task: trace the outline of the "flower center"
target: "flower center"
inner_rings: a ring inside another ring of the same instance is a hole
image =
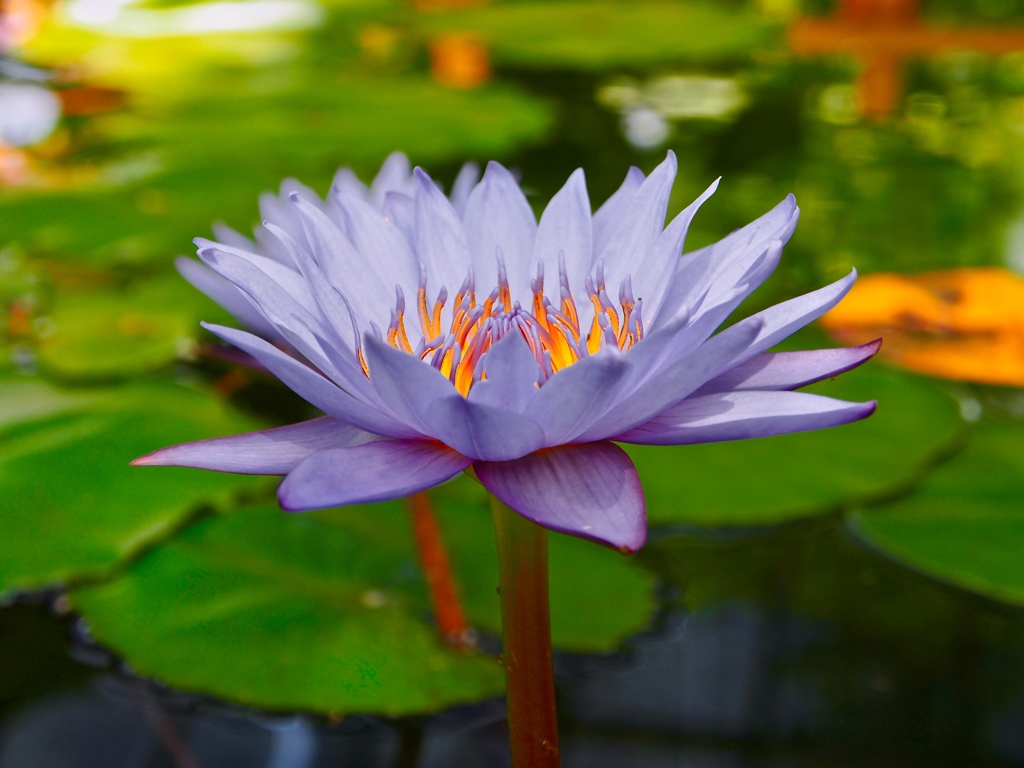
[[[446,330],[442,325],[449,294],[444,286],[431,306],[427,299],[425,267],[421,265],[416,307],[422,339],[415,347],[411,344],[406,328],[406,305],[404,295],[399,286],[386,337],[390,345],[419,357],[446,375],[464,397],[475,383],[487,377],[479,363],[489,349],[511,331],[520,333],[535,357],[538,367],[537,386],[541,385],[556,372],[609,345],[625,351],[642,338],[641,302],[633,299],[629,276],[622,282],[618,308],[610,300],[604,285],[603,265],[597,264],[596,279],[587,277],[585,290],[595,313],[588,331],[583,337],[576,302],[570,289],[563,255],[559,260],[559,285],[557,305],[545,295],[543,262],[539,263],[536,278],[531,281],[532,301],[529,311],[512,299],[503,259],[498,254],[498,285],[482,302],[478,302],[471,269],[451,303],[451,318]],[[370,371],[360,356],[367,377]]]

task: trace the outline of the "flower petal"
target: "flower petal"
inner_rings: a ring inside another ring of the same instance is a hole
[[[687,354],[680,354],[659,368],[657,376],[649,378],[626,395],[621,395],[612,408],[588,430],[579,437],[584,440],[607,439],[647,422],[660,412],[691,394],[695,389],[727,369],[731,361],[747,349],[759,331],[754,322],[720,344],[705,343]],[[636,363],[628,353],[626,358],[632,368]]]
[[[417,184],[415,222],[415,251],[417,259],[425,266],[428,279],[428,292],[432,298],[443,285],[452,296],[461,285],[467,274],[471,263],[469,247],[461,221],[448,200],[429,176],[417,167],[414,171]],[[446,315],[441,326],[446,328],[450,320],[450,315]],[[483,286],[478,277],[477,284]]]
[[[374,271],[381,276],[381,280],[387,282],[393,295],[393,285],[400,284],[409,295],[413,295],[418,284],[419,270],[410,243],[400,229],[381,211],[358,197],[335,192],[332,197],[337,204],[346,223],[348,231],[352,233],[351,240],[363,262],[373,266]],[[346,289],[346,296],[353,291],[345,284],[335,284]],[[386,316],[385,308],[391,309],[386,303],[379,313],[381,317]]]
[[[663,232],[669,197],[676,173],[677,163],[674,153],[669,151],[666,158],[643,182],[623,214],[621,223],[609,240],[597,253],[596,263],[603,262],[609,296],[617,297],[621,283],[644,259]]]
[[[194,259],[182,256],[175,259],[175,265],[178,271],[190,284],[226,310],[241,323],[265,337],[280,338],[280,334],[276,329],[232,282],[218,274],[208,266]]]
[[[623,442],[656,445],[674,445],[704,443],[755,438],[832,427],[865,418],[875,411],[877,402],[854,403],[807,393],[754,391],[726,393],[686,399],[660,414],[649,422],[614,438]]]
[[[537,385],[541,375],[541,369],[534,354],[521,334],[517,332],[507,334],[485,354],[480,363],[486,373],[486,378],[473,384],[469,394],[469,402],[508,410],[517,413],[523,413],[527,407],[541,392]]]
[[[469,196],[480,179],[480,169],[478,164],[474,162],[467,162],[461,168],[453,184],[450,196],[450,201],[459,218],[463,217]]]
[[[617,230],[623,223],[626,211],[645,179],[643,172],[635,166],[631,166],[619,188],[607,199],[593,215],[593,232],[594,254],[600,253]],[[579,289],[573,286],[574,291]]]
[[[517,182],[510,172],[498,163],[493,161],[488,163],[482,180],[469,195],[463,219],[468,244],[478,288],[484,296],[498,282],[497,252],[501,252],[513,298],[525,303],[531,298],[530,283],[535,265],[531,264],[537,227],[536,219]]]
[[[393,152],[385,160],[369,188],[369,195],[359,196],[379,212],[382,208],[385,196],[388,192],[396,191],[410,195],[414,194],[414,184],[412,177],[410,162],[403,152]]]
[[[778,240],[784,245],[791,237],[799,216],[794,196],[790,195],[773,209],[750,224],[732,233],[718,242],[683,256],[664,301],[663,312],[672,313],[685,306],[694,314],[703,300],[711,294],[711,304],[715,294],[729,293],[739,282],[746,282],[744,276],[767,249],[772,240]],[[649,319],[656,320],[655,314],[648,314]]]
[[[291,357],[264,340],[240,330],[204,323],[203,327],[223,339],[253,356],[287,386],[312,405],[342,421],[372,433],[393,437],[417,437],[421,434],[392,417],[358,399],[301,362]]]
[[[291,471],[304,459],[313,453],[326,448],[355,446],[379,438],[371,434],[327,416],[296,424],[254,432],[175,445],[150,453],[131,462],[132,466],[178,466],[245,474],[283,475]]]
[[[569,285],[572,291],[582,291],[592,266],[593,246],[591,209],[583,169],[578,169],[569,178],[565,185],[549,202],[542,215],[537,230],[530,268],[535,269],[538,262],[544,262],[548,283],[547,293],[555,297],[553,303],[558,307],[558,270],[560,254],[564,254],[564,258]]]
[[[474,463],[474,470],[481,483],[501,501],[518,513],[543,527],[594,540],[624,551],[634,551],[642,546],[646,538],[645,504],[640,480],[631,461],[623,450],[608,441],[546,449],[517,460],[497,463],[480,461]]]
[[[760,354],[709,381],[695,392],[695,396],[734,391],[755,390],[793,390],[823,379],[835,376],[859,366],[876,354],[883,340],[879,339],[860,346],[853,347]]]
[[[544,433],[536,423],[524,416],[505,409],[476,403],[462,397],[447,378],[436,369],[414,356],[398,350],[371,336],[367,336],[364,347],[370,371],[370,381],[387,407],[402,421],[462,453],[475,459],[498,461],[518,458],[544,446]]]
[[[451,478],[470,465],[471,460],[446,447],[422,440],[381,440],[352,447],[330,448],[315,453],[304,460],[289,474],[279,487],[278,497],[282,507],[290,512],[337,506],[384,501],[402,497],[434,486]]]
[[[537,396],[526,411],[526,415],[544,429],[546,445],[554,446],[573,441],[592,426],[621,394],[621,384],[628,367],[625,357],[617,349],[608,348],[557,372],[541,387]]]

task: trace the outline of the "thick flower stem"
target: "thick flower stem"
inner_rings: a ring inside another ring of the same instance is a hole
[[[451,645],[462,648],[472,645],[471,635],[457,592],[451,566],[438,523],[426,492],[418,492],[408,498],[413,529],[422,568],[425,576],[435,618],[442,638]]]
[[[492,497],[492,506],[498,546],[504,665],[506,669],[508,720],[513,768],[559,768],[560,760],[554,690],[548,592],[547,531],[517,514]]]

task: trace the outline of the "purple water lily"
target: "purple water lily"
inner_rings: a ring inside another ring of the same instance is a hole
[[[136,464],[185,466],[240,473],[287,475],[277,493],[284,509],[299,510],[394,499],[434,486],[469,468],[500,501],[541,526],[599,541],[628,552],[643,545],[646,534],[644,497],[637,471],[617,442],[674,445],[759,437],[839,425],[871,415],[876,403],[852,403],[792,390],[855,367],[875,353],[877,343],[853,348],[771,353],[767,350],[838,303],[855,281],[855,272],[831,285],[765,310],[712,335],[732,311],[773,272],[800,212],[792,195],[756,221],[711,246],[680,256],[689,222],[718,182],[664,226],[677,161],[672,153],[647,177],[633,167],[618,190],[593,214],[581,169],[572,174],[537,220],[511,173],[491,162],[479,182],[472,167],[462,173],[449,199],[420,168],[410,174],[402,156],[392,156],[369,189],[341,172],[325,202],[295,183],[260,201],[265,221],[254,242],[223,229],[219,241],[196,240],[201,261],[180,263],[182,271],[254,332],[207,324],[211,332],[250,355],[325,415],[304,423],[166,448],[136,460]]]

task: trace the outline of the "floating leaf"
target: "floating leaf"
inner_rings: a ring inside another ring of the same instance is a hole
[[[959,437],[962,427],[957,404],[947,395],[928,384],[872,364],[810,389],[818,393],[855,401],[879,400],[879,410],[866,421],[826,430],[736,442],[674,447],[624,446],[639,469],[648,504],[648,519],[652,524],[679,523],[699,525],[752,525],[778,523],[834,510],[868,498],[886,495],[915,479]]]
[[[133,458],[164,445],[259,428],[252,420],[229,411],[214,397],[170,384],[144,384],[96,390],[60,390],[33,379],[6,379],[0,389],[0,530],[0,594],[102,575],[124,559],[172,532],[200,504],[217,501],[257,482],[249,477],[193,472],[181,469],[144,470],[128,466]]]
[[[891,504],[863,509],[853,517],[850,527],[880,550],[930,575],[994,598],[1024,605],[1024,512],[1020,501],[1024,498],[1024,424],[1019,422],[979,423],[966,450],[932,473],[922,487],[912,495]]]
[[[530,67],[570,66],[591,69],[602,69],[616,66],[744,57],[773,36],[777,28],[762,15],[706,4],[646,0],[642,2],[606,2],[581,5],[577,2],[516,2],[445,13],[423,14],[420,24],[429,32],[454,31],[475,33],[487,41],[496,59]]]
[[[422,589],[407,544],[408,533],[398,503],[291,516],[274,507],[251,508],[204,520],[141,559],[127,573],[111,583],[77,589],[71,595],[74,606],[86,617],[97,640],[125,656],[134,669],[180,688],[217,695],[243,704],[281,710],[299,709],[333,713],[368,712],[396,715],[427,712],[500,694],[504,673],[494,659],[447,649],[424,618]]]
[[[879,273],[863,277],[843,302],[822,318],[822,323],[833,336],[845,343],[855,344],[881,336],[886,340],[880,353],[892,362],[915,371],[948,378],[994,384],[1024,386],[1024,279],[1002,268],[966,268],[913,276]]]

